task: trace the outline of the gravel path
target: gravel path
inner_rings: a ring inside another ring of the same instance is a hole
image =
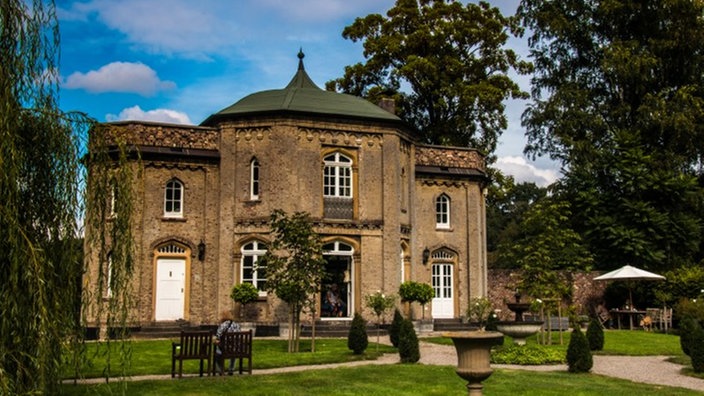
[[[666,361],[668,356],[603,356],[597,355],[592,358],[594,363],[591,373],[624,379],[636,382],[685,388],[704,392],[704,380],[680,374],[682,366]],[[455,365],[457,361],[456,353],[453,346],[436,345],[425,342],[421,342],[421,363],[434,364]],[[553,365],[531,366],[515,365],[493,364],[492,369],[508,369],[538,371],[567,371],[567,365]]]
[[[591,372],[595,374],[624,379],[636,382],[685,388],[704,392],[704,380],[679,374],[682,366],[666,361],[667,357],[663,356],[646,356],[642,357],[624,356],[602,356],[596,355],[594,359],[594,365]],[[346,363],[309,366],[298,366],[259,370],[253,370],[254,375],[295,372],[313,369],[320,369],[340,367],[351,367],[363,365],[373,365],[394,364],[399,362],[399,356],[395,354],[387,354],[379,359],[372,361],[361,361]],[[457,356],[453,346],[433,344],[426,342],[420,342],[421,364],[438,365],[457,365]],[[531,366],[495,364],[491,368],[537,371],[567,371],[567,365],[553,365]],[[169,379],[171,375],[154,375],[127,378],[127,380]],[[84,383],[94,383],[105,382],[103,378],[81,380]],[[190,374],[183,377],[194,377]]]

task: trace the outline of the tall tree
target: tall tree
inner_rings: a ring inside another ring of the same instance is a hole
[[[562,188],[573,204],[575,225],[592,247],[599,265],[635,264],[654,269],[697,260],[702,236],[701,187],[696,178],[701,173],[704,131],[704,2],[685,0],[642,1],[614,0],[549,2],[534,0],[522,0],[517,14],[532,32],[529,43],[535,67],[532,92],[533,102],[522,115],[529,142],[525,152],[532,155],[548,155],[562,162],[567,170]]]
[[[81,197],[85,174],[79,158],[86,146],[85,136],[94,123],[81,114],[60,112],[57,104],[58,84],[59,29],[53,2],[38,0],[10,0],[0,2],[0,166],[0,318],[0,395],[56,394],[67,364],[66,357],[71,356],[70,364],[79,367],[81,362],[79,343],[84,332],[81,319],[83,260],[78,222],[84,217]],[[125,257],[117,250],[114,267],[119,267]],[[113,292],[120,293],[119,279],[113,278]],[[119,246],[124,239],[112,239]]]
[[[517,267],[523,269],[523,277],[519,282],[519,288],[524,292],[536,298],[550,297],[555,298],[561,298],[567,296],[570,291],[566,280],[561,277],[558,270],[589,270],[593,262],[592,256],[584,244],[580,235],[571,228],[569,220],[572,214],[569,203],[554,197],[547,197],[531,206],[520,223],[521,235],[513,241],[505,241],[501,249],[504,261],[515,263]]]
[[[365,62],[346,67],[344,76],[327,83],[327,89],[335,89],[375,101],[382,97],[394,97],[399,103],[401,117],[417,128],[427,143],[475,147],[490,155],[494,152],[498,138],[507,125],[503,101],[508,98],[523,98],[527,95],[507,74],[512,69],[524,74],[530,70],[530,64],[519,60],[515,52],[504,47],[510,34],[521,34],[521,29],[514,18],[503,16],[499,10],[484,1],[463,5],[460,1],[432,0],[398,0],[385,16],[373,14],[357,19],[343,30],[343,37],[356,42],[363,41]],[[407,86],[411,92],[402,92]]]
[[[78,156],[73,137],[73,124],[70,117],[60,114],[56,105],[58,28],[53,6],[40,1],[18,1],[0,2],[0,146],[0,318],[0,394],[56,393],[65,341],[78,327],[77,304],[80,300],[76,284],[81,274],[80,249],[76,249],[78,233],[76,223],[79,211],[77,180],[78,174]]]
[[[271,245],[271,249],[257,262],[258,267],[266,268],[266,289],[273,292],[282,300],[288,304],[289,310],[289,352],[298,352],[300,336],[300,317],[303,310],[307,308],[315,310],[315,295],[320,292],[320,286],[325,268],[325,261],[323,257],[322,244],[319,236],[313,229],[312,223],[307,213],[297,212],[290,216],[280,210],[276,210],[272,213],[270,222],[274,239]]]
[[[507,256],[499,254],[499,246],[506,246],[508,242],[514,241],[521,236],[522,230],[520,225],[526,212],[531,208],[531,206],[547,195],[548,188],[540,187],[531,182],[516,183],[513,177],[504,175],[499,170],[490,170],[492,181],[488,188],[489,189],[486,201],[487,210],[487,244],[488,266],[492,268],[515,268],[517,264],[512,261],[503,260]]]

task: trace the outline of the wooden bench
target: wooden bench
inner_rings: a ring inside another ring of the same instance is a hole
[[[176,361],[179,360],[178,376],[182,378],[183,360],[200,360],[200,375],[202,378],[204,371],[204,362],[208,363],[206,372],[210,375],[211,367],[211,362],[213,342],[213,333],[210,331],[181,331],[179,343],[172,342],[172,379],[175,375]]]
[[[239,359],[239,375],[245,371],[252,375],[252,329],[245,331],[225,333],[220,337],[220,343],[213,347],[214,355],[220,364],[220,375],[224,374],[225,362],[229,362],[230,359]],[[214,351],[218,345],[222,353],[218,356]],[[246,369],[243,368],[243,362],[245,358],[249,361]],[[214,375],[216,366],[214,363],[213,368]]]

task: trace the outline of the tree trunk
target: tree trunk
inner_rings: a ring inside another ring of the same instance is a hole
[[[293,344],[294,336],[294,317],[295,307],[291,304],[289,311],[289,324],[288,345],[288,352],[290,353],[294,351],[293,348],[294,342]]]
[[[315,302],[313,302],[311,314],[312,318],[312,325],[311,330],[312,328],[311,341],[311,352],[315,352],[316,327],[316,307]]]

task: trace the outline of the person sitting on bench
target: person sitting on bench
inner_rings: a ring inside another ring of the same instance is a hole
[[[216,372],[222,372],[224,367],[224,362],[222,356],[222,352],[219,346],[221,337],[226,333],[240,332],[240,325],[232,319],[232,316],[229,311],[224,311],[221,316],[221,323],[216,331],[215,340],[216,347],[215,360],[214,358]],[[233,376],[234,364],[235,364],[234,359],[230,359],[228,374]]]

